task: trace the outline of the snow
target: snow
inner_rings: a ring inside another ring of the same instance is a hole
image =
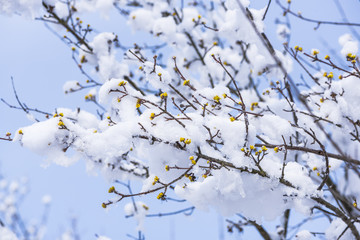
[[[338,42],[339,40],[339,43],[342,47],[341,51],[341,55],[345,57],[349,54],[354,54],[356,55],[358,51],[358,41],[357,41],[349,34],[345,34],[341,36],[340,35]]]
[[[298,232],[295,237],[297,238],[295,239],[302,240],[308,240],[312,239],[312,234],[307,230],[303,230],[299,232]]]
[[[87,90],[87,100],[95,100],[104,106],[104,111],[98,114],[79,109],[57,108],[52,118],[18,129],[13,140],[41,156],[45,156],[47,164],[53,163],[63,166],[69,166],[80,159],[86,161],[88,171],[100,172],[110,181],[121,179],[136,179],[142,183],[142,192],[161,187],[161,191],[170,184],[175,187],[175,194],[202,210],[215,209],[224,216],[232,216],[239,213],[258,223],[275,220],[287,209],[293,209],[309,217],[316,203],[312,198],[317,197],[324,198],[330,196],[319,185],[327,170],[324,156],[306,152],[321,149],[322,145],[330,152],[336,152],[332,142],[324,132],[329,132],[334,142],[341,143],[341,150],[352,158],[358,159],[360,150],[357,141],[360,84],[356,71],[349,70],[340,80],[325,69],[312,70],[319,81],[302,92],[307,98],[301,105],[297,94],[292,101],[285,84],[287,80],[274,58],[278,59],[288,75],[293,70],[293,59],[280,49],[270,54],[239,5],[250,7],[250,0],[229,0],[224,3],[225,7],[219,5],[210,13],[189,5],[174,13],[177,7],[166,1],[140,1],[144,7],[130,8],[127,23],[132,30],[146,32],[152,35],[157,43],[166,43],[165,50],[159,50],[158,59],[155,65],[153,52],[135,47],[131,49],[141,60],[127,52],[122,56],[114,43],[117,37],[115,33],[97,31],[87,39],[92,52],[84,46],[79,51],[78,59],[87,59],[82,64],[85,69],[97,69],[88,74],[96,76],[100,84]],[[342,173],[343,161],[330,158],[330,173],[347,177],[338,181],[340,190],[348,199],[360,199],[358,175],[350,169]],[[79,15],[95,11],[107,17],[113,4],[112,0],[76,1]],[[24,15],[33,16],[38,3],[33,1],[0,2],[0,12],[8,14],[18,12]],[[144,222],[148,209],[142,201],[128,202],[123,209],[126,214],[133,215],[137,223],[137,230],[145,230]],[[356,61],[354,56],[358,51],[358,42],[349,34],[340,36],[341,55]],[[6,212],[8,220],[16,212],[14,195],[1,195],[0,210]],[[327,239],[336,239],[347,225],[335,217],[326,232]],[[265,24],[262,19],[266,9],[250,9],[256,28],[260,33],[265,31]],[[84,89],[77,80],[71,80],[63,84],[63,92],[70,93]],[[19,182],[0,181],[0,189],[7,189],[13,194],[20,192]],[[66,4],[52,0],[56,13],[62,18],[68,17]],[[276,32],[284,41],[290,32],[289,27],[280,23]],[[310,231],[304,230],[296,234],[297,239],[312,239]],[[51,203],[51,196],[44,196],[43,204]],[[71,233],[64,233],[61,239],[72,239]],[[350,240],[352,234],[348,230],[343,237]],[[295,152],[294,148],[309,149]],[[34,115],[28,114],[29,119],[35,120]],[[154,178],[159,178],[161,182],[154,182]],[[119,2],[125,8],[126,2]],[[348,180],[355,185],[348,185]],[[320,50],[312,49],[313,53]]]
[[[12,231],[5,227],[0,227],[0,236],[2,240],[18,240],[18,239],[14,233]]]
[[[1,1],[0,4],[0,13],[3,14],[9,15],[18,14],[23,16],[26,18],[31,19],[35,18],[38,14],[39,13],[39,9],[41,9],[41,1],[39,0],[25,0],[27,1],[21,0],[15,0],[11,1]]]
[[[148,209],[148,208],[146,204],[140,201],[138,201],[134,203],[132,202],[127,203],[124,207],[124,211],[126,215],[133,215],[133,216],[137,222],[137,226],[136,230],[139,231],[144,231],[144,222]]]

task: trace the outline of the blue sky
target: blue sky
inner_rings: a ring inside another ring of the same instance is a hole
[[[43,194],[50,194],[53,199],[48,224],[48,233],[46,239],[55,239],[62,232],[70,227],[72,216],[78,217],[78,231],[82,239],[95,239],[94,234],[104,234],[115,239],[126,239],[125,234],[135,234],[135,226],[134,219],[124,219],[123,208],[125,201],[105,212],[101,207],[101,203],[109,198],[107,190],[111,184],[105,181],[102,176],[91,176],[86,173],[85,167],[82,161],[68,168],[51,165],[46,168],[41,167],[44,159],[24,148],[20,147],[18,143],[0,142],[0,172],[9,179],[18,179],[24,176],[29,178],[30,191],[21,207],[22,212],[26,220],[40,219],[43,208],[41,201]],[[57,107],[66,107],[74,109],[80,107],[90,112],[96,109],[94,105],[82,101],[86,91],[67,95],[63,94],[62,87],[65,81],[76,80],[83,83],[86,79],[82,76],[71,59],[71,52],[69,48],[39,22],[25,20],[18,16],[8,17],[0,16],[0,28],[2,35],[0,42],[0,98],[5,98],[9,103],[16,104],[12,90],[11,77],[13,77],[19,97],[30,106],[51,112]],[[196,211],[191,218],[180,216],[173,218],[147,219],[147,239],[167,239],[176,234],[176,239],[184,239],[190,231],[194,238],[216,239],[219,234],[219,224],[225,228],[224,224],[214,211],[207,213]],[[321,38],[329,42],[330,47],[339,48],[336,37],[348,31],[344,28],[322,25],[318,31],[313,30],[314,24],[310,24],[291,18],[293,24],[293,34],[292,39],[298,39],[292,45],[302,45],[304,49],[322,48]],[[335,20],[339,19],[333,1],[294,1],[294,7],[299,6],[304,16],[313,16],[317,19],[324,19]],[[31,124],[23,112],[10,109],[0,102],[0,135],[10,132],[14,133],[18,128]],[[88,20],[95,28],[101,26],[101,31],[116,31],[123,43],[131,46],[132,42],[126,28],[116,22],[110,22],[100,19],[95,15],[91,15]],[[170,208],[164,203],[157,201],[150,200],[153,213],[179,209],[189,205],[170,204]],[[269,11],[267,30],[269,37],[277,42],[278,50],[282,43],[275,39],[273,20],[277,13],[272,12],[277,8],[274,2]],[[358,0],[348,0],[345,7],[351,21],[360,22],[359,8],[354,8],[352,4],[358,4]],[[234,237],[226,235],[226,240]],[[155,195],[146,199],[155,199]],[[148,202],[145,198],[139,200]],[[264,4],[268,1],[260,1]],[[254,230],[249,232],[250,236]]]

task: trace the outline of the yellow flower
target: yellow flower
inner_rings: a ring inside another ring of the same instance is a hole
[[[104,203],[102,203],[102,207],[105,208],[108,206]]]
[[[184,142],[185,140],[185,138],[181,137],[180,138],[180,142]]]
[[[165,92],[161,94],[160,93],[160,98],[163,99],[167,97],[169,95]]]
[[[250,145],[250,149],[253,150],[255,147],[252,145]]]
[[[276,153],[279,151],[279,147],[275,147],[274,150]]]
[[[319,52],[317,49],[313,49],[312,51],[312,55],[314,55],[314,56],[320,53]]]
[[[191,161],[194,166],[197,162],[194,160]]]
[[[157,197],[157,199],[159,199],[163,198],[164,194],[163,192],[160,192]]]
[[[326,55],[325,58],[326,60],[330,60],[330,56],[328,55]]]
[[[218,103],[219,103],[221,98],[217,95],[213,97],[214,101]]]
[[[185,142],[185,144],[190,144],[191,143],[191,139],[186,139]]]
[[[185,80],[183,83],[184,86],[189,84],[190,82],[190,80]]]
[[[194,156],[190,156],[189,159],[190,160],[194,160]]]
[[[23,132],[21,129],[18,131],[18,134],[21,134],[22,136]]]
[[[155,175],[154,180],[152,184],[153,185],[155,185],[159,180],[159,178],[160,177],[156,176]]]
[[[353,204],[353,205],[356,209],[357,206],[357,204],[356,200]]]
[[[125,86],[127,82],[126,81],[122,81],[117,85],[120,86]]]
[[[166,171],[169,171],[170,169],[169,165],[166,165],[165,168]]]
[[[136,104],[136,108],[140,108],[141,104],[141,100],[139,99],[138,99]]]
[[[82,55],[81,59],[80,60],[81,63],[84,63],[86,60],[85,55]]]
[[[303,50],[301,46],[300,48],[297,44],[294,48],[297,52],[298,51],[303,52],[301,51]]]
[[[315,167],[312,167],[314,168],[311,170],[315,171],[319,168]]]
[[[265,151],[269,150],[267,149],[266,146],[262,146],[262,150]]]
[[[235,119],[232,115],[230,118],[231,123],[232,122],[236,121],[235,120]]]
[[[203,178],[207,178],[207,175],[205,174],[202,175]]]
[[[113,186],[111,187],[110,187],[108,191],[109,193],[113,193],[115,191],[115,187]]]
[[[155,113],[151,113],[150,116],[150,120],[153,120],[155,117]]]

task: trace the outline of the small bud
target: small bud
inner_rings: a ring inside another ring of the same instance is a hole
[[[115,191],[115,187],[113,186],[111,187],[110,187],[108,191],[109,193],[113,193]]]
[[[160,192],[157,197],[157,199],[159,199],[163,198],[164,194],[163,192]]]

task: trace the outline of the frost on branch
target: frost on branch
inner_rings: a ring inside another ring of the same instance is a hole
[[[249,1],[232,1],[182,5],[169,1],[114,1],[115,8],[127,18],[126,22],[133,32],[142,31],[149,34],[160,44],[153,46],[136,44],[132,47],[123,47],[121,36],[108,32],[93,33],[90,25],[84,25],[79,14],[98,9],[107,9],[110,1],[99,7],[100,1],[93,1],[94,9],[83,1],[47,2],[43,4],[46,14],[40,20],[49,21],[66,29],[65,42],[71,47],[75,63],[90,85],[67,81],[63,90],[68,93],[91,87],[84,99],[94,103],[102,110],[96,115],[79,109],[73,110],[58,108],[50,119],[19,129],[14,139],[26,147],[61,165],[67,166],[79,159],[85,159],[89,169],[100,169],[109,180],[137,179],[142,182],[141,192],[125,194],[113,188],[110,192],[116,196],[101,205],[105,208],[123,199],[153,193],[161,200],[167,200],[170,190],[199,209],[215,208],[225,216],[240,214],[249,223],[255,226],[263,237],[268,233],[260,226],[262,220],[273,220],[284,214],[283,230],[287,228],[290,208],[306,216],[318,211],[333,220],[326,235],[339,236],[344,233],[333,230],[339,226],[350,229],[346,233],[360,238],[355,222],[358,211],[356,201],[360,192],[346,185],[347,181],[336,181],[335,176],[344,175],[348,178],[359,178],[359,102],[358,97],[360,72],[358,68],[358,41],[349,35],[343,35],[339,40],[347,67],[343,67],[318,49],[305,49],[297,45],[292,47],[286,42],[283,49],[275,49],[267,37],[264,18],[268,8],[252,9]],[[140,229],[147,210],[140,201],[125,206],[126,213],[137,218]],[[294,61],[306,72],[305,88],[298,84],[291,76]],[[276,32],[284,39],[289,39],[290,31],[288,25],[281,24]],[[321,67],[308,69],[303,61],[317,62]],[[298,232],[298,239],[307,239],[310,232]],[[277,234],[286,239],[287,229]],[[290,8],[284,8],[284,15],[291,12]],[[68,7],[65,13],[62,4]],[[119,57],[121,50],[125,55]]]

